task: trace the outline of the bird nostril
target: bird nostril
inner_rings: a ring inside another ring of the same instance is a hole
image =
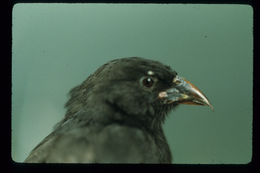
[[[181,83],[181,81],[179,80],[174,80],[173,82],[177,85]]]
[[[176,76],[173,80],[172,82],[176,84],[177,85],[181,83],[182,81],[182,79],[178,76]]]

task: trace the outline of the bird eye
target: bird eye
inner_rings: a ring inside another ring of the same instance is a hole
[[[149,77],[144,77],[146,78],[143,78],[141,82],[142,82],[142,85],[149,88],[153,86],[154,82],[153,78]]]

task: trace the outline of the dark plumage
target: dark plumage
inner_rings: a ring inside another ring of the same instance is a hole
[[[39,144],[34,149],[24,162],[50,163],[48,162],[63,163],[172,163],[172,158],[170,150],[162,128],[162,125],[168,112],[180,103],[184,103],[211,106],[205,96],[194,86],[184,79],[179,77],[175,71],[159,62],[137,57],[132,57],[113,60],[100,67],[95,73],[91,75],[81,84],[70,91],[70,98],[66,104],[67,111],[63,120],[57,124],[53,132],[49,135]]]

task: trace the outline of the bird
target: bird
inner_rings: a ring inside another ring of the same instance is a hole
[[[194,85],[183,77],[179,76],[176,71],[169,66],[165,65],[158,61],[141,57],[125,57],[111,60],[100,67],[79,85],[73,88],[69,93],[70,97],[64,106],[67,110],[62,120],[56,124],[52,132],[46,137],[30,152],[29,156],[25,159],[24,163],[156,163],[169,164],[173,162],[173,157],[170,148],[163,130],[163,125],[168,114],[181,104],[199,105],[208,106],[213,109],[213,107],[205,95]]]

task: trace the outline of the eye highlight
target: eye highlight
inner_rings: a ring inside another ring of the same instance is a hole
[[[149,88],[151,88],[154,84],[155,82],[153,78],[151,77],[143,77],[141,80],[141,84],[146,87]]]

